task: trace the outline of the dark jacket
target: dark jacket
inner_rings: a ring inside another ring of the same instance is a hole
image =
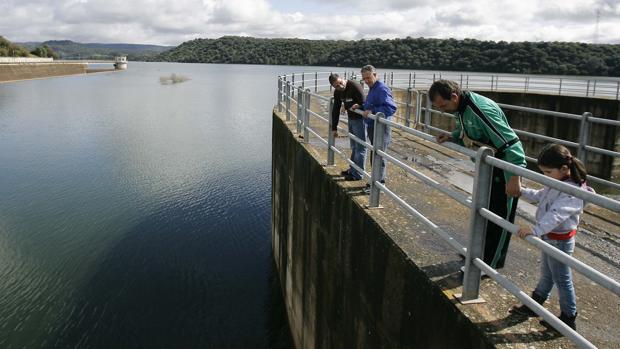
[[[352,80],[348,80],[344,91],[334,90],[334,101],[333,108],[331,112],[332,124],[332,130],[337,130],[337,126],[339,122],[340,109],[343,102],[349,119],[360,119],[362,116],[351,111],[348,109],[354,104],[363,105],[364,99],[363,89],[357,81]]]

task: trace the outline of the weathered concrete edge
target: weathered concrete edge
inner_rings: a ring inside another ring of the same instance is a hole
[[[87,64],[83,63],[31,63],[27,64],[0,64],[0,83],[5,83],[46,78],[68,76],[86,74],[87,72]]]
[[[436,283],[431,280],[382,229],[352,197],[350,193],[336,182],[296,138],[284,121],[273,113],[272,148],[272,245],[286,305],[292,335],[297,348],[342,348],[401,347],[432,348],[490,348],[495,347],[477,326],[461,312]]]

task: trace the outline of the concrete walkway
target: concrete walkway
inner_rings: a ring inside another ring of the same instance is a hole
[[[426,272],[463,313],[480,326],[493,342],[503,348],[561,348],[575,347],[571,342],[539,325],[537,318],[525,319],[513,316],[507,311],[514,305],[519,304],[518,300],[490,279],[483,279],[481,286],[481,295],[487,302],[482,304],[462,306],[452,295],[461,292],[462,274],[459,270],[464,261],[438,236],[433,233],[419,221],[411,216],[383,193],[380,200],[383,209],[369,209],[369,214],[378,222],[414,263]],[[389,153],[439,182],[465,193],[471,193],[473,165],[469,159],[444,147],[398,131],[393,131],[393,141]],[[387,186],[412,206],[466,246],[469,209],[428,186],[395,165],[388,165],[388,175]],[[579,314],[577,321],[579,333],[600,348],[620,348],[620,334],[617,329],[620,322],[620,298],[579,274],[574,273]],[[620,228],[616,222],[620,222],[620,215],[595,207],[589,207],[582,220],[577,237],[577,246],[574,256],[616,280],[620,280]],[[523,240],[513,236],[511,243],[506,266],[501,272],[529,294],[535,285],[539,276],[540,252]],[[345,182],[338,173],[349,166],[336,155],[337,166],[325,169],[329,174],[351,193],[360,205],[368,204],[368,196],[361,193],[365,181]],[[535,207],[521,199],[517,224],[532,224]],[[319,161],[326,162],[326,146],[311,135],[308,149]],[[313,117],[310,125],[323,136],[327,136],[327,124]],[[557,294],[554,290],[551,298],[546,304],[546,308],[559,315]],[[338,137],[336,147],[348,151],[348,138]],[[525,186],[534,187],[537,185],[525,181]],[[290,126],[294,130],[294,120]]]

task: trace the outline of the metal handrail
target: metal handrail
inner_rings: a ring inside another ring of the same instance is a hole
[[[479,290],[479,279],[474,275],[482,270],[504,288],[533,309],[553,326],[581,347],[589,348],[594,346],[576,332],[571,329],[543,307],[537,304],[515,285],[480,259],[480,247],[475,245],[474,236],[480,234],[471,229],[470,247],[475,246],[473,250],[465,247],[427,218],[412,207],[384,184],[376,180],[382,157],[388,162],[393,163],[420,179],[425,183],[472,209],[472,214],[476,217],[494,222],[514,234],[518,232],[518,227],[496,215],[480,203],[488,202],[488,197],[476,196],[476,191],[486,185],[474,185],[474,198],[470,199],[459,192],[443,187],[439,183],[428,177],[387,153],[378,137],[383,135],[383,128],[389,126],[432,142],[436,142],[433,136],[384,118],[381,113],[366,115],[375,122],[375,146],[371,148],[376,157],[370,175],[347,158],[345,152],[335,148],[332,132],[328,132],[328,140],[323,139],[318,133],[310,128],[308,117],[312,115],[328,122],[331,130],[331,118],[329,114],[332,109],[333,99],[329,99],[330,103],[326,118],[310,110],[310,96],[321,96],[306,90],[304,98],[300,97],[303,111],[303,126],[304,132],[308,131],[317,137],[328,146],[328,165],[333,165],[333,153],[339,154],[352,166],[370,180],[371,190],[369,203],[371,207],[379,205],[379,192],[385,193],[407,211],[419,219],[450,244],[455,250],[467,255],[463,289],[463,300],[477,298]],[[565,192],[584,200],[616,212],[620,212],[620,202],[550,178],[540,174],[493,157],[489,149],[484,147],[475,152],[470,149],[446,141],[442,145],[472,158],[476,157],[476,182],[487,183],[491,178],[489,169],[482,171],[484,166],[500,168],[504,170],[540,183],[551,188]],[[539,238],[528,236],[526,240],[552,257],[570,266],[587,277],[620,296],[620,283],[548,244]],[[591,116],[587,114],[583,116],[563,113],[549,112],[553,116],[567,117],[587,122]],[[551,140],[558,140],[554,138],[517,130],[521,134],[536,136]],[[607,150],[585,145],[585,150],[615,153]],[[349,138],[367,147],[369,144],[349,133]],[[584,146],[581,144],[560,140],[574,146]],[[431,114],[432,108],[425,108],[427,116]],[[429,118],[425,126],[431,128]],[[540,110],[527,108],[528,112]],[[411,103],[407,102],[407,108],[411,107]],[[416,122],[421,118],[416,114]],[[360,110],[355,110],[359,114],[363,114]],[[416,108],[418,115],[421,108]],[[323,102],[329,98],[323,97]]]

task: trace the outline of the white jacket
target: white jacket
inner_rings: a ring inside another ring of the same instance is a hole
[[[547,187],[538,190],[523,187],[521,190],[521,196],[533,202],[538,202],[538,207],[536,213],[536,223],[532,229],[534,234],[539,237],[551,232],[556,233],[568,233],[578,227],[580,215],[583,211],[584,204],[583,200],[566,193]],[[593,192],[595,191],[584,183],[580,188]],[[570,179],[566,179],[565,183],[578,186],[580,185]]]

